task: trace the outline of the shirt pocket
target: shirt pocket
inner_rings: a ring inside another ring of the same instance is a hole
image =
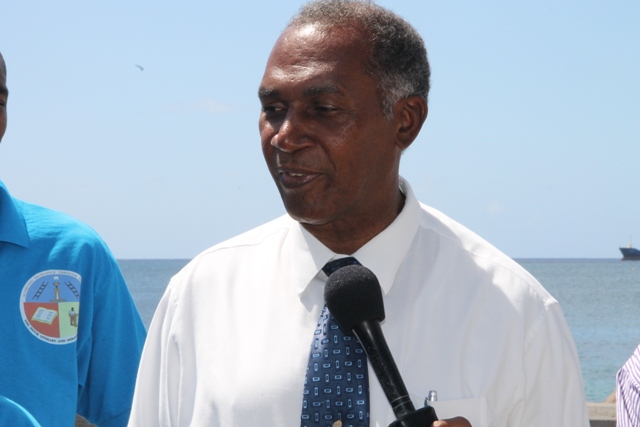
[[[486,399],[484,396],[477,398],[471,398],[465,399],[436,401],[430,403],[434,408],[439,419],[447,419],[455,417],[463,417],[467,419],[473,427],[488,427],[490,422],[488,414]]]

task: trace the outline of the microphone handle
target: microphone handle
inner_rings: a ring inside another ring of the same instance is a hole
[[[415,412],[415,408],[408,395],[408,393],[383,334],[378,320],[366,320],[353,327],[353,331],[361,343],[363,348],[389,402],[397,419],[400,420]]]

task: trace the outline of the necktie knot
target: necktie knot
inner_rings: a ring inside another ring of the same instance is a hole
[[[336,271],[341,268],[350,265],[361,265],[357,259],[353,257],[345,257],[331,261],[329,261],[322,269],[328,277],[329,276]]]

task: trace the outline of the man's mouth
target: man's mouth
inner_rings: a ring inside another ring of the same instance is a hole
[[[282,186],[288,189],[293,189],[301,187],[311,182],[317,178],[319,174],[310,172],[290,171],[282,171],[282,169],[279,173],[279,179]]]

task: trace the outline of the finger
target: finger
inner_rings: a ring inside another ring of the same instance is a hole
[[[450,419],[435,421],[432,425],[432,427],[472,427],[469,421],[462,417],[456,417]]]

